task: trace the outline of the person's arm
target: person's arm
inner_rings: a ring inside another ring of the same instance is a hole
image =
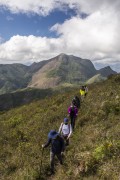
[[[80,96],[82,91],[80,88]]]
[[[68,107],[68,114],[70,111],[70,107]]]
[[[70,115],[71,109],[71,107],[68,108],[68,112]]]
[[[60,134],[62,130],[63,123],[60,124],[62,125],[60,125],[58,133]]]
[[[42,148],[45,148],[49,146],[51,142],[51,139],[47,139],[49,140],[44,144],[43,143]]]
[[[69,127],[70,125],[70,131],[68,136],[67,139],[69,139],[72,133],[72,128],[70,123]]]
[[[75,111],[75,116],[79,115],[78,114],[78,110],[76,106]]]

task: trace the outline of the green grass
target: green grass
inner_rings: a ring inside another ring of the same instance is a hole
[[[70,140],[70,144],[65,153],[64,164],[62,167],[56,161],[56,172],[54,176],[49,176],[49,148],[45,149],[42,157],[41,146],[47,139],[48,132],[52,129],[58,130],[60,124],[65,116],[67,116],[67,109],[74,95],[79,95],[79,89],[74,89],[68,92],[58,93],[53,96],[45,98],[17,108],[17,107],[8,111],[0,113],[0,179],[11,180],[38,180],[42,179],[65,180],[73,179],[78,180],[98,180],[111,179],[118,180],[120,175],[120,137],[119,139],[120,131],[120,84],[120,75],[115,75],[104,82],[89,86],[89,92],[83,103],[82,103],[76,123],[76,128]],[[40,175],[40,167],[41,159],[43,160],[42,168],[42,172]]]

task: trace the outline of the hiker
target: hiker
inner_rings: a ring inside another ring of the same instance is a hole
[[[73,100],[72,101],[72,102],[79,110],[80,106],[80,100],[78,96],[74,96]]]
[[[88,92],[88,88],[85,84],[84,88],[85,90],[85,96],[86,96]]]
[[[65,144],[66,146],[69,145],[69,139],[72,133],[72,128],[70,123],[69,125],[69,119],[68,118],[64,118],[64,122],[61,123],[60,127],[58,132],[62,135],[65,141]]]
[[[85,95],[85,89],[83,85],[80,89],[81,102],[83,102]]]
[[[47,147],[51,144],[50,155],[50,165],[52,175],[54,172],[54,159],[56,155],[61,165],[63,164],[62,158],[62,154],[64,151],[65,146],[64,141],[64,140],[59,134],[59,133],[54,130],[51,130],[48,135],[48,140],[44,145],[43,143],[42,148],[46,148]]]
[[[72,103],[70,107],[68,108],[68,112],[71,122],[72,130],[74,130],[75,125],[75,121],[77,117],[78,113],[78,110],[76,106]]]

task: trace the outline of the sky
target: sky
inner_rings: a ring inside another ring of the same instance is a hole
[[[49,59],[63,53],[70,55],[74,55],[86,59],[90,59],[93,63],[97,69],[104,67],[109,65],[114,71],[120,72],[120,37],[119,33],[120,29],[120,1],[118,0],[51,0],[24,0],[24,4],[22,0],[0,0],[0,64],[8,64],[15,63],[30,64],[34,62],[38,62],[44,60]]]

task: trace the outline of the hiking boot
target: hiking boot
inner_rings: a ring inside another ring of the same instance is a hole
[[[52,176],[52,174],[55,174],[55,172],[52,168],[50,171]]]
[[[63,162],[61,160],[60,164],[63,165]]]
[[[66,142],[65,146],[68,146],[69,144],[69,142]]]

